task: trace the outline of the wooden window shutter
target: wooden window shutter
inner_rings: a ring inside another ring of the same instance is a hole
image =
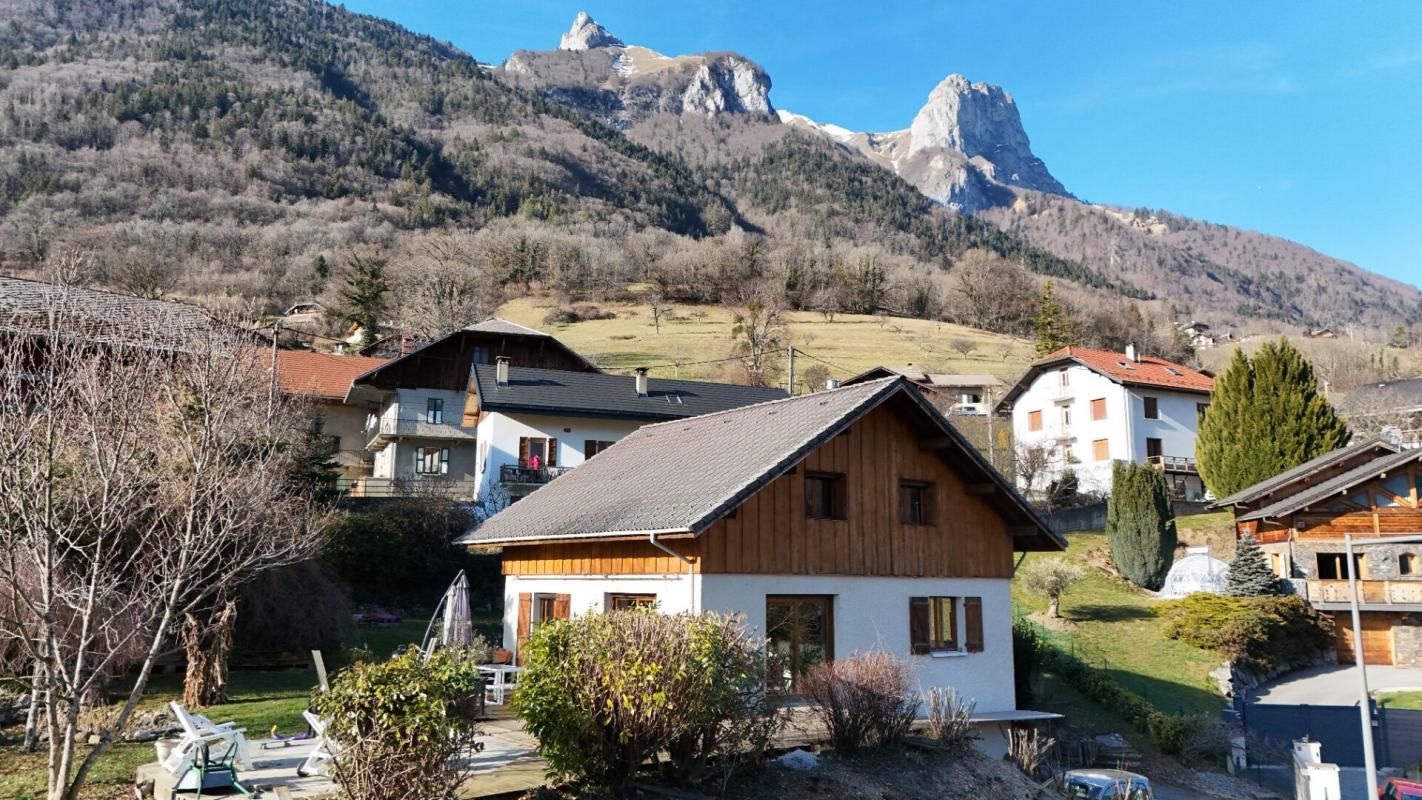
[[[565,620],[570,618],[571,595],[567,594],[557,594],[554,599],[553,614],[554,619]]]
[[[1097,421],[1106,419],[1107,415],[1105,398],[1091,399],[1091,419]]]
[[[519,442],[518,464],[522,468],[527,468],[529,456],[529,441],[528,437],[520,437]]]
[[[931,649],[930,642],[931,615],[930,600],[926,597],[911,597],[909,602],[911,653],[915,655],[928,655]]]
[[[516,645],[517,663],[521,665],[524,661],[524,645],[530,636],[533,597],[531,593],[519,593],[518,598],[518,611],[516,633]]]
[[[1028,427],[1030,431],[1039,431],[1043,429],[1042,411],[1031,411],[1028,415]]]
[[[554,438],[547,439],[546,452],[546,466],[551,467],[557,466],[557,444],[558,440]]]
[[[967,652],[982,652],[984,648],[983,621],[982,615],[981,598],[977,597],[964,597],[963,602],[966,632],[965,639],[965,648]]]
[[[830,482],[832,497],[832,505],[835,519],[844,520],[848,519],[848,502],[847,477],[840,475]]]
[[[585,441],[584,453],[585,461],[592,458],[596,451],[597,444],[596,440],[589,439]]]

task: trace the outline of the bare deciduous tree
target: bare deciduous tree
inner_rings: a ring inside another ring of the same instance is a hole
[[[1014,468],[1022,488],[1028,493],[1038,488],[1037,483],[1057,461],[1057,454],[1054,447],[1043,441],[1032,441],[1020,440],[1014,444]]]
[[[776,369],[784,352],[787,330],[781,303],[767,291],[749,292],[740,302],[734,314],[731,337],[734,344],[733,355],[738,358],[751,385],[768,386],[774,379]]]
[[[1,321],[0,364],[0,650],[15,671],[36,673],[36,702],[48,734],[48,798],[75,800],[91,770],[142,697],[155,661],[171,647],[183,616],[264,569],[305,559],[319,547],[324,515],[286,479],[293,414],[271,391],[266,355],[218,331],[200,335],[182,350],[144,348],[155,332],[130,328],[123,342],[98,347],[65,291],[58,289],[42,314]],[[92,749],[79,751],[78,715],[131,669],[134,677],[125,698]],[[155,331],[166,323],[152,319]]]
[[[400,322],[421,336],[433,339],[488,317],[496,310],[503,299],[501,288],[488,263],[468,236],[442,235],[420,243],[415,250],[415,256],[409,269],[403,271],[396,282]]]

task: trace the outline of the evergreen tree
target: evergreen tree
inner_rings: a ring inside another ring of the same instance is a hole
[[[1200,474],[1207,488],[1218,497],[1226,496],[1346,444],[1350,436],[1346,424],[1319,390],[1311,364],[1285,338],[1263,345],[1251,359],[1237,348],[1225,372],[1216,381],[1211,402],[1198,429],[1196,451]]]
[[[1048,280],[1043,287],[1036,314],[1032,319],[1036,342],[1036,353],[1041,357],[1064,347],[1080,345],[1080,339],[1077,333],[1075,323],[1061,303],[1054,298],[1054,281]]]
[[[385,274],[386,261],[380,258],[352,255],[349,260],[350,270],[342,295],[347,307],[347,320],[361,327],[363,334],[363,344],[367,344],[376,338],[380,321],[385,312],[385,297],[390,287],[389,281]]]
[[[324,502],[334,501],[338,493],[339,468],[333,457],[337,449],[331,438],[324,433],[324,424],[319,416],[313,414],[307,427],[293,446],[293,457],[287,471],[287,477],[293,484],[310,491],[313,497]]]
[[[1230,562],[1227,574],[1227,594],[1236,597],[1253,597],[1283,594],[1279,579],[1273,573],[1266,562],[1263,551],[1251,534],[1247,533],[1239,541],[1234,558]]]
[[[1120,573],[1134,584],[1153,590],[1160,588],[1172,563],[1177,538],[1176,525],[1164,476],[1155,469],[1131,462],[1117,461],[1113,465],[1112,491],[1109,499],[1106,530],[1113,562]]]

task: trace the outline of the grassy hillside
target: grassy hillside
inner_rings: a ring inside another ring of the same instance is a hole
[[[1224,700],[1218,695],[1208,674],[1225,660],[1219,655],[1165,637],[1153,609],[1159,600],[1105,570],[1110,560],[1105,532],[1093,531],[1068,534],[1069,548],[1065,557],[1084,568],[1087,577],[1062,598],[1062,613],[1066,621],[1047,633],[1053,642],[1108,673],[1123,686],[1167,713],[1218,713]],[[1212,532],[1225,521],[1225,513],[1180,518],[1181,538],[1194,544],[1213,540]],[[1014,585],[1012,597],[1021,610],[1034,613],[1046,611],[1046,601]],[[1219,547],[1212,548],[1218,557],[1229,558]],[[1028,559],[1050,557],[1043,554],[1031,554]]]
[[[924,320],[844,314],[828,320],[815,312],[789,312],[790,341],[797,347],[826,363],[832,378],[841,379],[878,365],[899,367],[909,363],[931,372],[990,373],[1010,381],[1020,376],[1033,356],[1031,342],[957,325]],[[627,371],[639,366],[652,366],[654,376],[711,379],[723,378],[726,363],[703,363],[727,358],[731,348],[732,311],[718,306],[675,306],[675,319],[663,320],[658,334],[647,307],[624,302],[601,305],[616,318],[553,325],[543,321],[556,304],[546,298],[520,298],[502,305],[497,315],[550,333],[610,371]],[[797,359],[797,373],[819,363],[802,356]],[[959,342],[973,345],[965,355]]]

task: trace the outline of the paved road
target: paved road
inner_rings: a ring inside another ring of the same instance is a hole
[[[1252,694],[1251,701],[1268,704],[1356,705],[1358,697],[1357,677],[1352,665],[1324,665],[1294,672],[1260,687]],[[1374,692],[1392,690],[1422,690],[1422,667],[1367,666],[1369,689]]]

